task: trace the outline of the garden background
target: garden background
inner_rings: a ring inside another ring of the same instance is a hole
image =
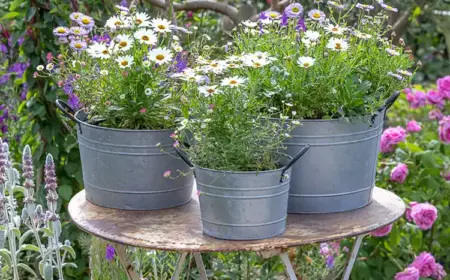
[[[99,240],[93,239],[76,228],[70,221],[67,211],[68,200],[83,188],[79,153],[73,125],[57,111],[54,102],[57,98],[67,99],[74,93],[71,88],[59,88],[51,79],[36,79],[32,76],[37,66],[46,64],[50,55],[57,56],[59,48],[52,33],[55,27],[67,24],[70,12],[78,11],[90,15],[98,22],[103,22],[114,13],[114,7],[120,1],[88,0],[18,0],[10,1],[0,0],[0,138],[8,142],[13,161],[19,169],[25,144],[31,147],[36,175],[38,202],[45,205],[45,197],[43,185],[45,156],[50,153],[55,161],[58,180],[59,208],[62,224],[61,240],[70,240],[74,249],[76,267],[64,268],[66,279],[93,279],[126,279],[115,257],[106,259],[107,244]],[[408,203],[414,201],[431,203],[438,209],[438,218],[431,229],[424,230],[406,219],[396,222],[387,236],[366,238],[352,275],[352,279],[393,279],[395,274],[404,269],[422,252],[430,252],[446,270],[450,271],[450,187],[448,182],[450,167],[450,148],[447,144],[450,140],[438,135],[438,121],[433,118],[440,101],[435,104],[426,104],[417,100],[422,92],[437,89],[436,80],[450,74],[450,17],[436,14],[435,10],[450,10],[450,4],[442,0],[393,0],[384,2],[399,8],[399,12],[392,15],[391,21],[396,38],[403,38],[407,47],[412,50],[411,59],[422,63],[414,78],[414,89],[405,92],[388,114],[388,126],[394,127],[401,126],[407,130],[406,140],[399,143],[394,152],[380,154],[379,172],[376,185],[390,190],[401,196]],[[215,279],[283,279],[283,265],[275,258],[267,260],[252,253],[212,253],[205,256],[205,261],[209,275]],[[298,274],[304,279],[335,279],[341,272],[353,241],[349,239],[336,243],[298,248],[289,252]],[[223,46],[227,41],[227,31],[233,27],[233,21],[216,11],[197,10],[179,4],[175,9],[178,23],[197,26],[200,33],[208,33],[212,45]],[[135,248],[128,251],[135,264],[144,277],[148,277],[157,268],[158,279],[169,279],[177,257],[175,253],[151,252]],[[231,1],[221,2],[237,8],[236,13],[228,15],[237,21],[247,19],[258,12],[270,7],[271,1]],[[154,15],[166,13],[165,2],[153,0],[136,2],[138,9]],[[25,251],[20,254],[20,261],[27,264],[32,270],[38,271],[37,252]],[[407,164],[407,174],[400,175],[400,179],[392,178],[392,170],[399,164]],[[184,276],[188,279],[198,279],[198,272],[193,263]],[[407,128],[407,123],[415,119],[422,129]],[[33,273],[21,271],[21,279],[34,279]],[[332,250],[333,264],[324,253],[324,246]],[[2,269],[2,279],[11,279],[11,272],[7,269]],[[313,5],[312,0],[300,2],[306,7]],[[444,115],[448,114],[446,105],[441,109]]]

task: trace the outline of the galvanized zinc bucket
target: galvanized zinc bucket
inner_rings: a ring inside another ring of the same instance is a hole
[[[297,162],[292,168],[292,178],[289,198],[288,213],[327,213],[348,211],[366,206],[372,201],[372,192],[375,185],[375,179],[380,141],[383,127],[385,112],[397,98],[400,93],[396,93],[388,99],[375,115],[357,119],[346,120],[342,119],[322,120],[303,120],[301,125],[295,128],[291,133],[292,137],[285,142],[288,149],[287,153],[291,155],[296,154],[298,150],[307,145],[311,146],[310,150],[301,161]]]
[[[203,228],[203,232],[208,235],[217,238],[231,240],[252,240],[268,238],[282,234],[286,228],[288,195],[290,184],[290,166],[304,154],[309,147],[305,147],[290,163],[283,168],[268,171],[242,172],[214,170],[195,166],[195,172],[197,187],[199,191],[199,198]]]
[[[78,138],[86,196],[87,200],[97,205],[105,207],[132,210],[155,210],[178,206],[189,202],[191,198],[194,179],[192,175],[181,176],[176,179],[163,178],[164,172],[168,170],[180,170],[186,173],[190,173],[190,168],[183,160],[177,159],[176,152],[171,145],[173,141],[170,138],[171,130],[132,130],[107,128],[89,124],[85,122],[86,116],[83,111],[74,112],[69,106],[58,99],[56,104],[65,114],[78,123]]]

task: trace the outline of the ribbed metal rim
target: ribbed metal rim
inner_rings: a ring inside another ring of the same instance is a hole
[[[170,129],[150,130],[140,130],[126,129],[110,128],[92,125],[77,118],[77,115],[83,110],[80,110],[76,112],[74,117],[84,126],[87,126],[94,129],[109,131],[124,132],[170,132],[174,131],[174,129]]]
[[[347,120],[345,119],[354,120],[362,120],[369,119],[373,116],[369,115],[365,115],[367,116],[356,117],[344,118],[343,117],[336,119],[292,119],[286,120],[290,122],[294,120],[301,122],[300,123],[300,124],[303,122],[339,122]],[[271,120],[281,120],[278,118],[268,118]],[[352,123],[350,122],[346,122],[350,124]],[[376,115],[379,116],[381,115]]]
[[[206,168],[201,167],[194,165],[195,169],[198,169],[215,173],[219,173],[224,174],[222,173],[231,174],[245,174],[249,175],[254,174],[269,173],[273,173],[280,172],[285,168],[283,167],[274,170],[256,171],[236,171],[222,170],[218,170]]]

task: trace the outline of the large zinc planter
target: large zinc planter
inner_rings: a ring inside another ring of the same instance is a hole
[[[352,210],[366,206],[371,202],[373,189],[375,185],[375,179],[380,142],[383,126],[385,112],[399,95],[395,93],[379,111],[378,115],[361,118],[324,120],[303,120],[302,125],[295,128],[291,133],[292,138],[288,139],[285,144],[288,148],[288,154],[293,155],[300,149],[306,145],[312,146],[302,160],[296,163],[292,168],[292,177],[288,209],[288,213],[328,213]]]
[[[186,173],[190,173],[190,168],[183,160],[177,159],[176,153],[171,145],[173,141],[170,138],[171,130],[131,130],[106,128],[85,123],[86,116],[83,111],[79,111],[72,117],[67,105],[58,100],[58,107],[70,117],[78,123],[77,128],[84,182],[87,200],[99,206],[131,210],[155,210],[178,206],[190,202],[194,180],[193,176],[181,176],[176,179],[163,178],[164,172],[168,170],[180,170]]]
[[[234,240],[252,240],[268,238],[282,234],[286,230],[287,207],[289,193],[291,168],[292,164],[306,152],[309,147],[305,147],[288,165],[283,168],[267,171],[244,172],[224,171],[195,167],[195,172],[197,187],[199,191],[199,198],[203,228],[204,233],[215,238]]]

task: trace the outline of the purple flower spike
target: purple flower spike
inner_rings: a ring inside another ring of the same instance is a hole
[[[326,264],[327,268],[332,269],[334,266],[334,259],[333,255],[329,255],[326,260]]]
[[[8,51],[8,49],[6,45],[2,43],[0,43],[0,52],[4,53],[5,55]]]
[[[297,31],[302,30],[304,33],[307,30],[306,25],[305,25],[303,17],[300,17],[297,24],[296,29]]]
[[[128,7],[128,4],[126,0],[122,0],[120,3],[121,6],[124,7]]]
[[[6,181],[6,170],[8,159],[8,155],[3,142],[1,138],[0,139],[0,184],[3,185]]]
[[[109,244],[106,247],[106,252],[105,256],[106,260],[111,261],[114,259],[115,255],[115,251],[114,247]]]
[[[287,12],[283,12],[282,17],[281,15],[281,19],[280,26],[287,26],[288,24],[288,18],[289,18],[287,14],[285,13]]]
[[[50,217],[52,220],[57,219],[56,210],[57,206],[57,202],[59,197],[56,190],[58,186],[57,183],[56,173],[55,170],[55,166],[52,155],[48,154],[46,158],[45,167],[45,179],[44,177],[45,185],[45,189],[47,192],[46,201],[47,199],[47,205],[51,214]]]
[[[23,151],[23,155],[22,159],[23,167],[22,166],[23,171],[24,183],[23,187],[26,189],[26,193],[24,201],[27,204],[34,203],[34,175],[31,150],[29,145],[26,145],[26,146]]]

